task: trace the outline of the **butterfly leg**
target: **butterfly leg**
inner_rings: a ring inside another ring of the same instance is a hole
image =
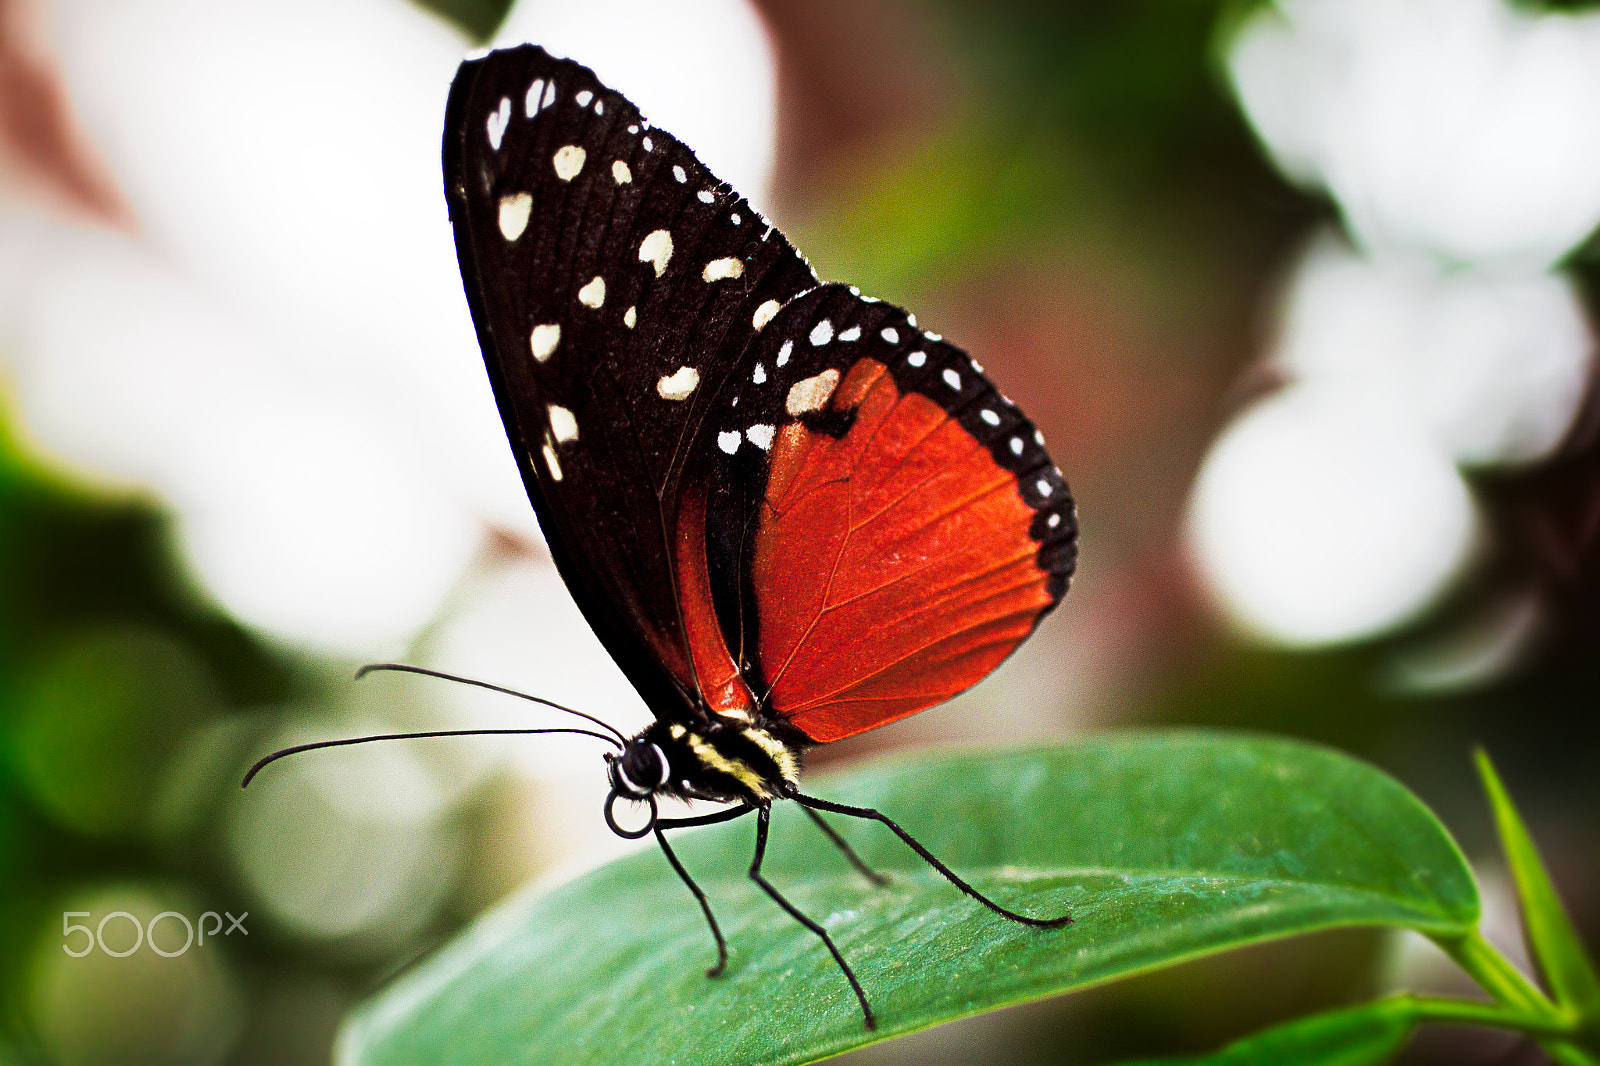
[[[856,853],[853,849],[820,814],[808,807],[801,807],[811,819],[834,844],[863,876],[873,884],[881,887],[887,885],[890,879],[885,875],[871,869]]]
[[[782,908],[794,919],[821,939],[846,977],[862,1008],[866,1029],[876,1029],[875,1018],[857,978],[825,929],[819,924],[809,918],[779,892],[761,873],[767,841],[770,816],[770,804],[758,806],[758,824],[755,854],[748,875]]]
[[[717,947],[717,963],[707,970],[707,977],[717,977],[724,971],[727,960],[727,946],[706,895],[687,871],[668,843],[663,830],[669,828],[682,828],[699,825],[713,824],[742,816],[755,808],[742,806],[699,817],[676,819],[657,819],[654,828],[654,835],[672,867],[697,900],[707,921]]]
[[[872,808],[855,807],[819,799],[794,792],[789,796],[808,809],[829,812],[881,822],[889,828],[904,842],[962,892],[1004,917],[1028,925],[1050,928],[1065,926],[1073,922],[1070,915],[1047,919],[1026,916],[1007,909],[981,893],[938,859],[888,816]]]

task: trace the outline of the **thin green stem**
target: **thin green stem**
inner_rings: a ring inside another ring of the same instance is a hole
[[[1551,1038],[1537,1039],[1541,1048],[1560,1066],[1600,1066],[1600,1059],[1586,1050],[1568,1041]]]
[[[1557,1019],[1546,1016],[1527,1014],[1498,1005],[1462,1000],[1413,996],[1404,996],[1407,1006],[1417,1021],[1430,1023],[1480,1025],[1501,1028],[1512,1028],[1537,1036],[1567,1036],[1570,1032],[1570,1026]]]
[[[1554,1003],[1520,970],[1476,931],[1462,937],[1436,940],[1440,947],[1494,998],[1496,1005],[1481,1008],[1500,1019],[1489,1023],[1515,1028],[1531,1035],[1559,1066],[1600,1066],[1600,1056],[1572,1041],[1580,1021],[1572,1011]],[[1429,1004],[1451,1003],[1455,1001],[1437,1000]],[[1457,1020],[1472,1021],[1463,1015]],[[1473,1006],[1462,1002],[1461,1007]]]
[[[1474,929],[1465,936],[1434,941],[1499,1003],[1541,1017],[1551,1018],[1570,1026],[1570,1019],[1518,968]]]

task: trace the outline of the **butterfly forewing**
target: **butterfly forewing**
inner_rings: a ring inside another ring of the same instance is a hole
[[[502,414],[551,550],[585,615],[658,716],[731,710],[789,724],[810,741],[832,741],[944,701],[988,674],[1059,600],[1075,562],[1076,522],[1071,497],[1034,427],[961,350],[920,329],[908,313],[841,285],[819,285],[807,264],[749,205],[585,68],[528,46],[464,64],[452,91],[445,146],[446,175],[463,274]]]
[[[750,334],[757,309],[770,301],[773,308],[816,283],[810,268],[763,218],[710,174],[676,138],[650,127],[631,102],[601,85],[589,69],[528,46],[465,63],[453,86],[446,126],[445,175],[464,278],[503,417],[553,553],[587,618],[653,707],[691,678],[670,551],[687,457]]]

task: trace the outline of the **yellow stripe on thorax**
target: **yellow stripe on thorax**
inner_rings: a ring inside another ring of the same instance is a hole
[[[785,780],[793,784],[798,784],[799,764],[793,750],[765,731],[753,727],[742,730],[744,736],[761,748],[771,757],[778,766]]]
[[[727,758],[710,743],[696,733],[690,732],[685,739],[694,755],[709,767],[733,777],[758,797],[766,798],[772,795],[771,790],[767,788],[764,779],[746,764],[741,761]]]

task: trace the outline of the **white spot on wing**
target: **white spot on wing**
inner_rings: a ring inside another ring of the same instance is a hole
[[[635,135],[639,133],[639,126],[636,124],[630,124],[627,128],[628,133]]]
[[[759,332],[776,314],[780,308],[778,301],[769,299],[757,307],[752,319],[752,327]]]
[[[1036,481],[1036,488],[1041,497],[1049,497],[1052,492],[1052,486],[1046,479],[1041,478]]]
[[[910,354],[907,358],[908,364],[914,367],[920,367],[924,365],[927,357],[925,352],[921,351],[917,351]]]
[[[511,103],[509,98],[503,97],[497,109],[489,115],[486,124],[487,136],[492,148],[498,151],[502,143],[503,138],[508,125],[511,111]]]
[[[596,100],[594,107],[595,115],[603,115],[604,113],[603,100]]]
[[[692,367],[682,366],[671,375],[663,376],[658,380],[657,391],[662,399],[676,401],[684,400],[693,393],[699,383],[699,372]]]
[[[675,180],[681,183],[686,182],[686,173],[683,167],[675,164],[672,170]]]
[[[783,367],[788,361],[792,352],[793,344],[793,340],[785,340],[779,351],[776,361],[776,366]]]
[[[592,309],[597,309],[603,305],[606,294],[606,285],[602,276],[597,275],[587,284],[580,289],[577,295],[580,302]]]
[[[647,153],[653,151],[653,144],[651,138],[647,135],[642,140],[642,146]]]
[[[613,162],[612,171],[614,180],[618,185],[622,184],[631,183],[632,179],[630,169],[625,161],[618,160]]]
[[[1024,449],[1024,443],[1021,437],[1012,437],[1009,442],[1010,449],[1014,455],[1020,456]]]
[[[750,427],[746,430],[746,436],[750,443],[763,451],[770,450],[775,431],[775,426],[768,424],[758,424]]]
[[[574,415],[570,410],[560,405],[550,404],[547,408],[549,424],[555,439],[558,443],[567,443],[577,439],[579,435],[577,423]]]
[[[1061,515],[1058,513],[1052,513],[1047,520],[1047,526],[1053,529],[1059,526],[1061,519]]]
[[[736,431],[723,431],[718,434],[717,441],[718,447],[727,454],[731,455],[736,452],[741,442],[741,435]]]
[[[858,324],[845,330],[838,335],[838,339],[842,342],[853,342],[859,340],[862,332]]]
[[[925,331],[924,334],[925,338],[931,342],[937,342],[942,340],[942,335],[937,333]]]
[[[767,374],[764,366],[761,362],[757,362],[753,371],[752,380],[754,384],[763,384],[767,379]]]
[[[961,389],[961,380],[959,374],[954,370],[950,368],[946,368],[941,375],[946,384],[952,389],[957,390]]]
[[[629,306],[625,312],[623,318],[623,322],[626,327],[630,329],[634,328],[637,316],[635,306]]]
[[[908,312],[906,316],[908,326],[914,329],[917,325],[915,315]]]
[[[814,326],[809,335],[809,341],[814,346],[826,345],[833,337],[833,326],[830,320],[824,319]]]
[[[742,261],[736,258],[729,257],[710,261],[704,268],[702,276],[704,281],[711,282],[718,280],[742,277],[744,266]]]
[[[664,272],[673,252],[673,243],[670,233],[664,229],[659,229],[650,233],[641,243],[638,255],[639,261],[651,263],[654,268],[656,276],[660,277]]]
[[[981,419],[991,426],[998,426],[1001,420],[999,415],[991,409],[985,409],[980,412]]]
[[[524,106],[526,116],[532,118],[540,109],[540,99],[545,87],[544,79],[540,78],[533,81],[526,94]]]
[[[558,178],[563,181],[570,181],[580,173],[586,160],[586,152],[583,147],[575,145],[566,145],[559,149],[553,157],[553,164]]]
[[[562,480],[563,474],[555,453],[551,445],[547,443],[542,446],[543,456],[552,479],[558,482]]]
[[[561,328],[558,324],[544,324],[533,327],[530,337],[530,349],[536,360],[543,362],[547,360],[555,350],[560,340]]]
[[[553,78],[547,85],[541,104],[541,109],[550,107],[554,102],[557,92],[557,88]]]
[[[580,107],[587,107],[593,98],[593,93],[588,90],[583,90],[576,94],[575,100]]]
[[[881,338],[886,342],[890,344],[897,344],[899,340],[899,334],[893,327],[887,327],[880,331]]]
[[[730,217],[731,224],[736,226],[741,224],[741,216],[737,213],[733,213]]]
[[[501,197],[499,204],[498,225],[506,241],[516,241],[525,230],[530,217],[532,202],[531,194],[524,192]]]
[[[838,369],[830,368],[818,374],[795,383],[790,389],[786,398],[786,410],[790,416],[797,417],[803,414],[821,409],[831,396],[839,381],[840,375]]]
[[[714,194],[708,190],[702,190],[697,194],[697,198],[702,202],[708,204],[712,203],[714,200]]]

